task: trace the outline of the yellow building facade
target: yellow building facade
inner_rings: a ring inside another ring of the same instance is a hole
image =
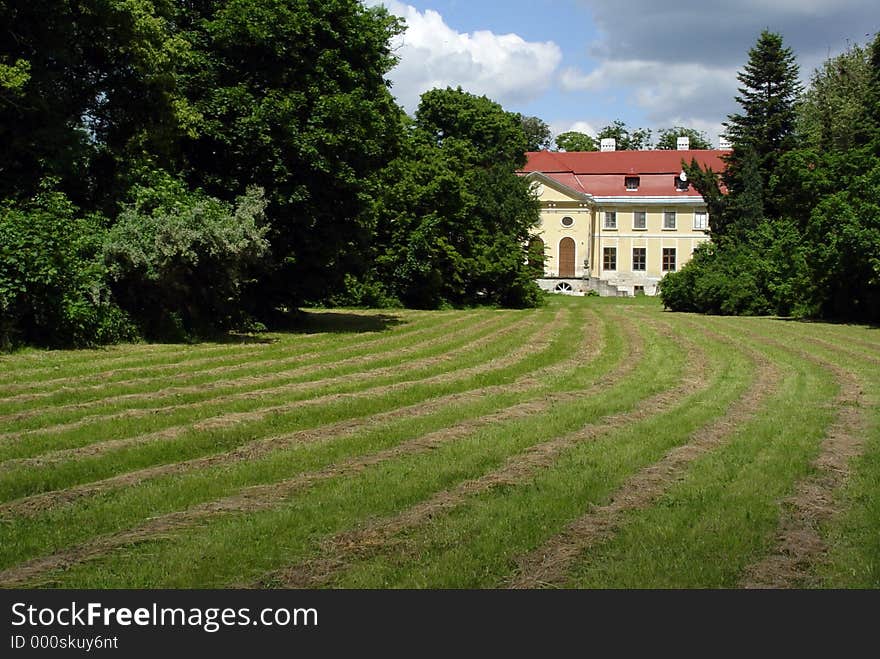
[[[705,202],[683,177],[682,164],[694,158],[718,171],[723,165],[718,151],[655,152],[567,153],[538,152],[530,155],[525,174],[541,204],[540,224],[532,239],[544,248],[544,275],[538,282],[546,290],[580,294],[593,289],[603,295],[656,294],[658,283],[667,272],[678,270],[690,259],[694,249],[708,238],[708,214]]]

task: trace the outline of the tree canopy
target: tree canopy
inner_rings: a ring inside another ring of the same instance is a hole
[[[529,116],[521,116],[521,125],[526,138],[526,151],[539,151],[547,149],[551,146],[551,132],[550,128],[544,121],[537,117]]]
[[[560,134],[556,137],[555,142],[557,149],[568,152],[587,151],[598,151],[598,145],[595,139],[585,133],[574,131],[569,131]]]
[[[615,120],[610,124],[600,129],[597,135],[597,140],[601,142],[602,139],[609,138],[614,138],[616,141],[616,150],[645,150],[651,148],[651,142],[652,130],[640,128],[635,129],[628,127],[622,120]]]
[[[179,3],[162,0],[36,0],[0,4],[0,138],[5,148],[0,170],[0,233],[28,255],[19,259],[5,245],[0,266],[0,342],[88,343],[140,335],[180,338],[283,321],[300,304],[346,298],[345,286],[360,285],[361,300],[380,290],[384,302],[424,305],[485,303],[536,304],[535,284],[522,275],[523,248],[534,213],[533,201],[516,174],[527,148],[546,148],[550,129],[540,118],[508,113],[487,99],[444,89],[427,93],[413,122],[393,100],[386,77],[396,61],[390,45],[403,24],[381,7],[367,7],[358,0],[207,0]],[[399,215],[413,231],[410,242],[386,224]],[[380,271],[389,283],[371,284]]]
[[[539,294],[527,262],[527,247],[530,231],[538,222],[538,205],[525,180],[514,173],[525,163],[525,140],[518,115],[507,112],[486,97],[472,95],[459,89],[431,90],[423,95],[400,156],[384,172],[377,205],[375,269],[367,276],[372,285],[368,289],[374,296],[378,285],[383,296],[399,300],[407,305],[425,308],[486,302],[515,306],[534,305]]]
[[[709,141],[704,132],[695,129],[676,126],[676,127],[658,130],[658,137],[656,142],[654,148],[658,150],[677,150],[677,139],[680,137],[689,137],[689,148],[693,150],[710,150],[714,147]]]
[[[880,170],[880,122],[876,102],[880,95],[880,34],[866,50],[857,46],[828,61],[816,72],[801,102],[791,51],[783,46],[781,37],[764,32],[750,53],[749,63],[740,78],[747,84],[738,98],[745,111],[732,117],[728,128],[735,141],[724,179],[729,193],[722,196],[717,175],[692,164],[687,168],[690,180],[709,202],[712,242],[696,251],[693,259],[680,272],[668,274],[660,284],[664,304],[671,309],[734,314],[757,313],[855,319],[880,322]],[[838,115],[828,107],[829,102],[841,110]]]

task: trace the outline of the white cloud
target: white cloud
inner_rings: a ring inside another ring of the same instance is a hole
[[[591,11],[600,35],[589,47],[589,55],[598,64],[591,70],[567,68],[559,76],[559,86],[563,91],[616,94],[622,103],[638,106],[653,125],[663,127],[678,124],[705,130],[714,141],[728,115],[740,110],[734,99],[738,85],[736,74],[748,60],[748,52],[764,28],[781,34],[785,45],[793,49],[800,63],[802,81],[808,81],[813,69],[828,57],[844,50],[848,43],[865,43],[871,39],[880,22],[880,5],[874,0],[774,0],[743,0],[733,3],[707,3],[702,0],[678,0],[674,3],[659,3],[654,0],[630,0],[624,10],[618,0],[580,0]]]
[[[605,60],[589,73],[583,73],[575,69],[567,69],[560,77],[560,86],[568,92],[586,91],[597,93],[607,90],[628,89],[626,101],[640,107],[651,124],[661,127],[680,125],[706,131],[710,138],[717,139],[721,121],[735,109],[733,99],[737,91],[736,69],[709,66],[697,63],[667,63],[644,60]]]
[[[546,91],[562,58],[562,52],[554,42],[528,42],[516,34],[499,35],[490,31],[458,32],[447,25],[440,14],[433,10],[420,11],[396,0],[371,0],[368,4],[384,4],[390,12],[406,19],[407,30],[392,44],[401,62],[390,73],[393,93],[408,112],[414,111],[423,92],[437,87],[460,86],[467,91],[486,96],[504,105],[522,102],[538,97]]]

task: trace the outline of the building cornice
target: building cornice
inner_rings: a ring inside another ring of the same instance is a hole
[[[705,201],[701,196],[691,197],[663,196],[614,196],[598,197],[591,197],[595,203],[600,204],[633,205],[658,204],[677,205],[705,205]]]

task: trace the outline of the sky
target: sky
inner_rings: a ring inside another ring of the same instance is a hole
[[[829,57],[843,52],[851,44],[867,45],[880,28],[879,0],[666,0],[365,0],[368,5],[382,4],[406,21],[408,28],[393,44],[400,63],[391,71],[392,91],[409,114],[415,111],[420,93],[435,87],[459,86],[470,92],[488,96],[508,110],[544,119],[555,135],[572,129],[592,134],[618,118],[632,128],[667,128],[680,125],[704,131],[714,145],[728,115],[738,111],[736,74],[748,60],[748,52],[764,28],[779,33],[797,57],[803,82],[808,82],[814,69]]]

